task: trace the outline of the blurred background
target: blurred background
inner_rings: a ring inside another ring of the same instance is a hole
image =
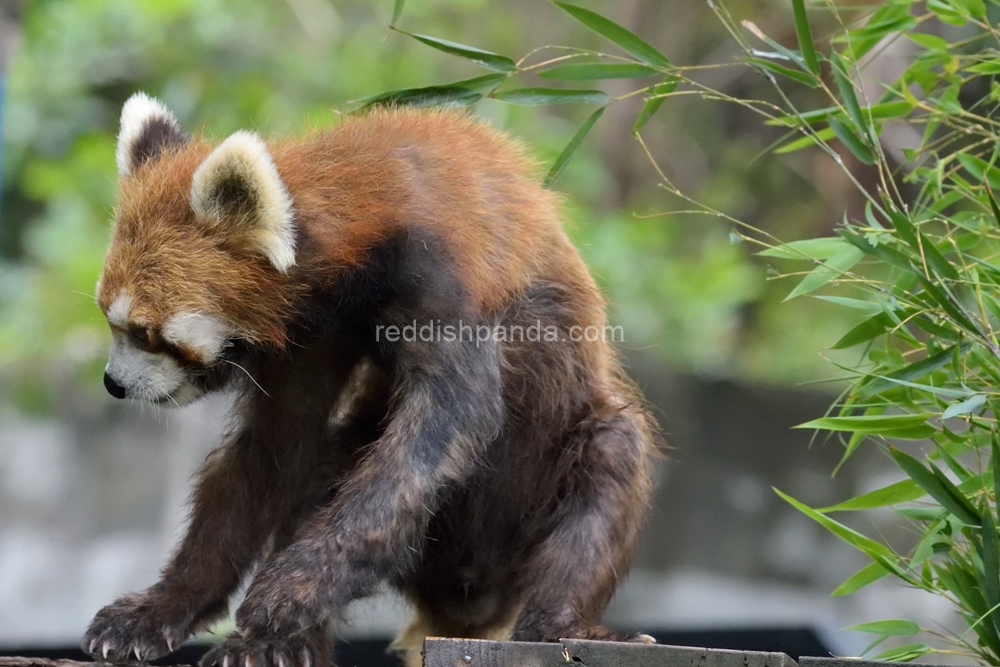
[[[121,104],[137,89],[160,97],[188,129],[221,139],[241,127],[267,134],[291,134],[334,124],[351,101],[394,88],[425,86],[479,75],[481,71],[390,30],[391,0],[38,0],[0,0],[0,63],[3,67],[3,182],[0,210],[0,648],[74,645],[95,611],[122,593],[151,585],[183,526],[191,476],[224,428],[225,396],[179,412],[151,413],[108,397],[100,379],[111,334],[92,297],[107,241],[115,194],[115,137]],[[815,298],[781,304],[790,284],[769,280],[772,270],[745,244],[733,242],[733,224],[714,216],[666,213],[691,207],[667,193],[630,133],[641,99],[612,105],[559,180],[569,230],[610,300],[610,320],[625,330],[624,357],[657,412],[671,450],[660,472],[656,506],[633,570],[605,619],[620,628],[648,630],[815,628],[832,651],[851,655],[863,649],[866,637],[837,630],[849,624],[904,615],[930,627],[953,623],[940,602],[884,580],[848,598],[828,594],[866,560],[778,499],[772,485],[816,507],[892,482],[894,466],[863,450],[832,478],[842,447],[790,427],[823,414],[841,388],[829,346],[859,320]],[[860,202],[843,173],[817,150],[775,157],[767,148],[780,136],[739,106],[678,95],[669,100],[642,133],[652,155],[682,192],[785,240],[823,235]],[[537,0],[408,0],[399,23],[402,28],[518,56],[550,43],[610,49],[548,2]],[[682,66],[730,63],[739,51],[705,3],[652,0],[580,1],[637,32]],[[550,164],[591,109],[569,107],[516,107],[485,100],[472,111],[523,140],[542,163]],[[352,606],[347,638],[388,637],[408,618],[404,604],[387,594]],[[780,41],[794,40],[790,5],[782,0],[728,0],[735,18],[749,18]],[[765,79],[745,67],[706,69],[701,79],[714,88],[745,97],[773,95]],[[868,512],[855,527],[906,544],[909,537],[888,513]],[[627,81],[600,84],[611,95],[628,91]]]

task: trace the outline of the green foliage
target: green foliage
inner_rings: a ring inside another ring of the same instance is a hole
[[[606,106],[624,97],[613,99],[602,91],[530,86],[517,88],[503,87],[506,80],[532,73],[543,79],[574,81],[612,79],[632,79],[659,76],[661,82],[640,87],[628,95],[644,94],[648,101],[635,125],[635,133],[651,118],[667,95],[675,89],[679,80],[668,58],[650,44],[622,26],[595,12],[569,3],[555,2],[556,6],[590,29],[613,43],[632,57],[627,58],[579,48],[563,47],[569,54],[534,64],[525,64],[527,57],[519,60],[479,48],[425,35],[419,35],[394,28],[399,32],[436,49],[498,73],[495,77],[475,80],[481,86],[471,86],[469,80],[417,89],[404,89],[386,92],[360,101],[358,108],[387,103],[425,105],[470,105],[486,97],[509,104],[532,106],[578,103],[594,103]],[[573,136],[553,165],[544,181],[547,186],[553,183],[603,112],[603,107],[591,114]],[[393,23],[399,18],[400,4],[396,5]]]
[[[793,2],[801,51],[763,55],[748,49],[748,63],[771,73],[785,74],[770,63],[773,58],[798,65],[784,78],[823,90],[828,99],[825,107],[806,111],[795,106],[790,85],[775,85],[779,100],[772,105],[754,102],[773,125],[790,129],[779,154],[815,147],[829,155],[854,180],[862,165],[872,165],[872,186],[853,180],[866,206],[858,219],[846,215],[835,236],[776,245],[765,238],[763,256],[810,266],[790,291],[788,300],[835,287],[838,295],[818,297],[869,315],[834,344],[834,348],[860,349],[858,362],[842,366],[851,382],[832,414],[801,426],[841,434],[845,448],[843,464],[860,446],[884,448],[908,479],[823,509],[813,509],[779,492],[792,505],[870,557],[873,562],[844,582],[833,594],[849,594],[889,574],[912,586],[949,599],[969,624],[967,633],[952,637],[896,619],[851,627],[876,636],[870,650],[888,638],[928,634],[947,640],[955,653],[971,656],[987,664],[1000,664],[1000,562],[996,491],[1000,473],[1000,440],[995,413],[1000,397],[1000,301],[997,296],[1000,279],[1000,211],[992,190],[1000,185],[1000,126],[993,120],[998,100],[993,76],[1000,72],[1000,61],[990,43],[1000,35],[982,2],[891,0],[866,15],[841,14],[850,10],[825,5],[840,23],[825,54],[815,50],[801,0]],[[889,545],[851,530],[831,517],[838,512],[894,507],[921,537],[911,553],[897,553]],[[915,45],[904,72],[872,93],[863,59],[904,40]],[[938,649],[912,642],[880,653],[873,658],[905,662]],[[885,154],[893,144],[888,124],[916,129],[918,141],[898,150],[902,163]],[[951,32],[941,23],[967,27],[960,41],[943,38]],[[910,453],[899,448],[907,440],[920,441]],[[773,45],[755,26],[748,26],[762,42]]]

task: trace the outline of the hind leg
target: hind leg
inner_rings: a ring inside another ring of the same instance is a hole
[[[653,449],[647,418],[639,408],[609,409],[592,417],[581,428],[581,462],[568,484],[560,509],[556,527],[533,552],[522,574],[523,608],[514,625],[512,639],[516,641],[556,641],[562,638],[624,639],[653,641],[644,636],[626,638],[617,636],[597,624],[619,581],[627,571],[647,509],[651,488],[648,466]]]

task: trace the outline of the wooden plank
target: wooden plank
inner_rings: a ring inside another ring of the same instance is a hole
[[[562,667],[572,661],[564,655],[564,647],[557,643],[538,643],[460,639],[427,638],[424,643],[424,667]]]
[[[568,639],[549,644],[457,639],[428,638],[424,645],[424,667],[565,667],[572,664],[581,667],[798,667],[793,659],[782,653],[721,650],[663,645]]]
[[[899,667],[901,663],[897,663],[850,658],[816,657],[801,657],[799,661],[799,667]],[[919,667],[946,667],[939,664],[929,664],[921,663]]]
[[[43,658],[15,657],[6,657],[0,656],[0,667],[109,667],[106,665],[101,665],[91,662],[82,662],[64,659],[60,660],[54,660]]]
[[[783,653],[725,650],[652,644],[610,642],[587,640],[567,640],[561,641],[573,662],[590,667],[797,667],[796,661]]]

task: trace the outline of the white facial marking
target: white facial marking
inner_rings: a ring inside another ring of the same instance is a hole
[[[135,347],[130,341],[127,335],[119,331],[115,331],[106,371],[116,383],[125,388],[127,397],[159,403],[168,406],[182,406],[192,402],[204,394],[203,390],[191,383],[184,369],[169,355],[162,353],[152,353]]]
[[[100,276],[95,285],[94,297],[96,302],[101,290],[101,284],[102,280]]]
[[[124,105],[122,110],[116,155],[116,161],[120,176],[128,176],[132,171],[131,158],[135,144],[141,136],[144,129],[151,120],[160,120],[172,126],[180,133],[180,127],[174,115],[159,101],[141,92],[137,92],[128,99]]]
[[[209,363],[216,360],[221,354],[233,332],[232,328],[219,318],[200,312],[177,313],[170,317],[162,328],[162,335],[165,340],[175,345],[192,349],[198,353],[204,363]]]
[[[109,307],[107,311],[107,318],[110,324],[123,330],[127,330],[129,323],[129,317],[132,306],[132,297],[122,290]]]

